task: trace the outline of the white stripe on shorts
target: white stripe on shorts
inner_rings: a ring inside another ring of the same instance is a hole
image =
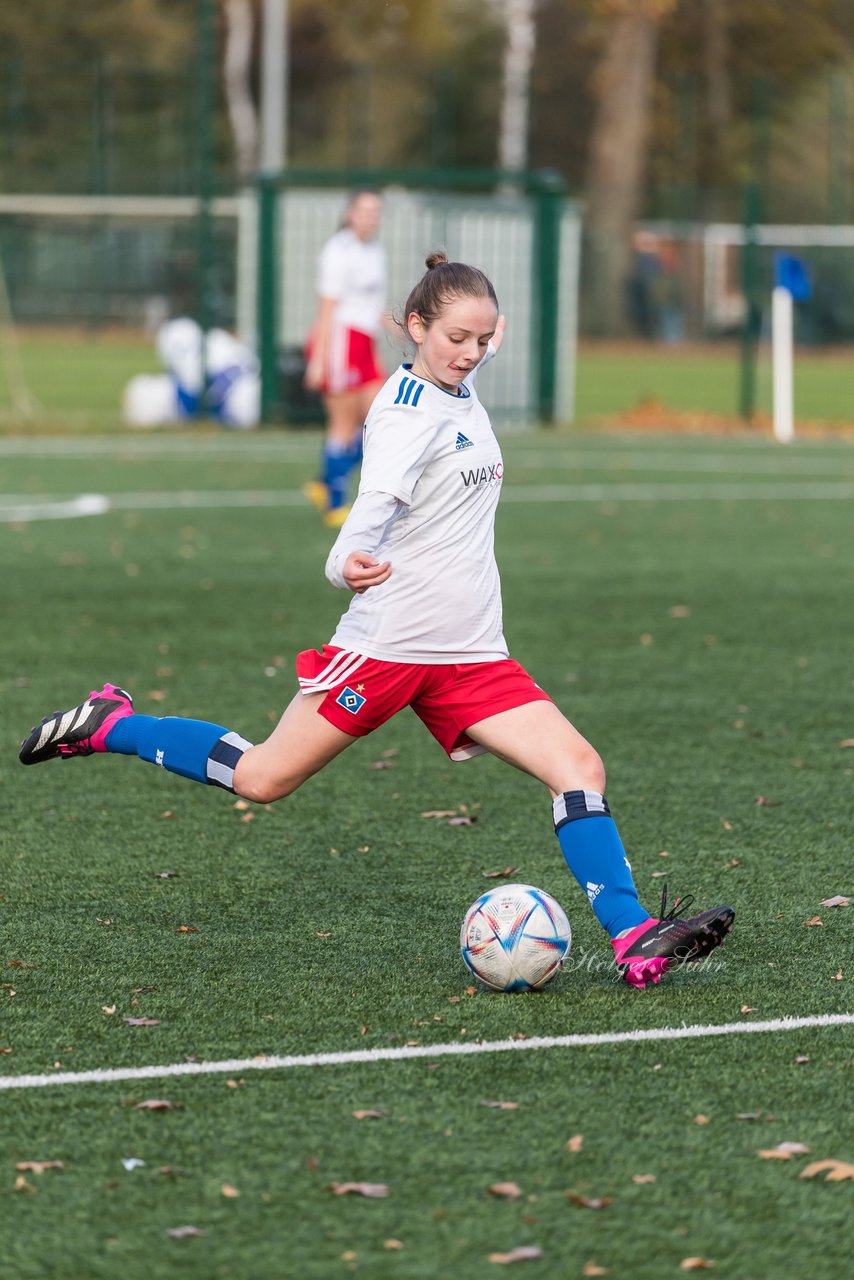
[[[305,695],[321,692],[326,692],[350,680],[353,675],[367,660],[366,656],[353,653],[349,651],[343,651],[316,677],[299,677],[301,692]]]

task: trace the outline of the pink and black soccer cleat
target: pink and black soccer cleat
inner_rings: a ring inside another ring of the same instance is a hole
[[[119,719],[134,714],[132,697],[121,688],[108,683],[99,691],[92,691],[86,702],[66,712],[58,711],[42,720],[41,724],[35,727],[21,746],[19,757],[23,764],[31,765],[55,758],[87,755],[106,751],[105,740],[110,731]]]
[[[617,968],[629,985],[639,988],[658,983],[666,972],[683,964],[699,961],[722,943],[733,926],[735,913],[732,907],[724,905],[684,919],[680,918],[694,900],[692,896],[677,898],[671,910],[667,911],[667,886],[663,891],[660,918],[648,920],[612,941]]]

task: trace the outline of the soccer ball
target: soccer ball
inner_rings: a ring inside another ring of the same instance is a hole
[[[471,905],[462,924],[460,942],[462,957],[471,972],[484,984],[497,991],[515,992],[542,988],[560,971],[569,952],[571,943],[571,927],[563,910],[552,896],[538,888],[520,883],[490,889]]]

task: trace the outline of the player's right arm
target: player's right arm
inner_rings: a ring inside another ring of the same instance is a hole
[[[405,506],[393,495],[376,491],[360,492],[329,554],[326,565],[326,576],[336,587],[349,589],[359,594],[386,581],[392,574],[389,560],[379,561],[375,553],[381,545],[389,528],[403,511]]]

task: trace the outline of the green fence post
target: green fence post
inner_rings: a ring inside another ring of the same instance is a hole
[[[755,409],[756,374],[756,353],[761,321],[761,306],[758,295],[759,284],[758,225],[760,214],[760,191],[756,182],[746,184],[744,199],[744,225],[745,239],[742,257],[742,288],[745,301],[745,311],[741,337],[740,416],[748,422],[752,419]]]
[[[536,400],[540,421],[552,423],[555,417],[557,381],[559,280],[560,268],[560,226],[565,186],[559,174],[553,171],[542,171],[532,176],[532,193],[536,201],[534,234],[535,240],[533,294],[535,301],[535,320],[532,337],[533,364],[536,371]]]
[[[261,177],[258,182],[258,242],[257,321],[259,352],[261,371],[261,420],[268,421],[279,408],[277,368],[278,330],[278,301],[276,224],[278,207],[278,189],[274,179]]]
[[[196,318],[202,333],[201,344],[202,388],[196,413],[201,417],[206,411],[207,369],[206,352],[206,336],[213,323],[213,283],[214,261],[212,208],[214,176],[213,120],[215,107],[216,56],[215,51],[215,15],[212,0],[198,0],[197,6],[196,121],[196,192],[198,201],[196,224]]]

